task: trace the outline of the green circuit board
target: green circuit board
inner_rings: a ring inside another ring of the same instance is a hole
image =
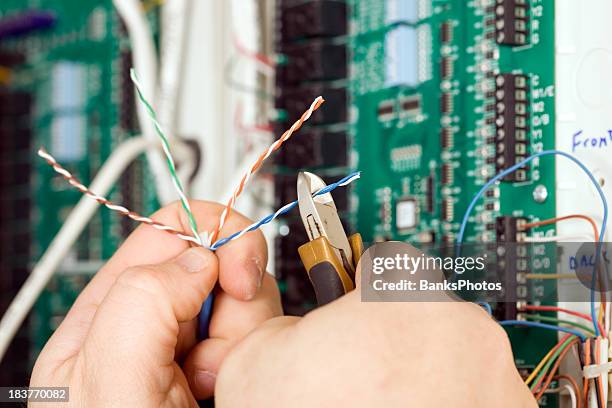
[[[500,75],[511,74],[505,78],[518,78],[526,100],[519,109],[519,115],[526,120],[523,156],[555,147],[554,120],[554,2],[550,0],[527,0],[528,21],[522,45],[497,44],[496,11],[493,1],[436,0],[419,2],[350,0],[351,96],[353,151],[362,176],[353,193],[357,209],[353,220],[366,241],[402,240],[415,244],[451,244],[455,241],[461,220],[471,199],[484,183],[501,170],[495,167],[500,145],[496,139],[500,116],[496,102]],[[495,218],[502,215],[540,219],[555,217],[555,162],[551,157],[534,162],[513,180],[504,181],[475,206],[464,242],[496,242]],[[557,334],[527,329],[509,329],[518,368],[532,368],[557,341]],[[535,187],[549,192],[545,202],[536,202],[533,194]],[[557,406],[556,398],[541,399],[541,406]],[[552,285],[538,281],[535,285]]]
[[[35,109],[32,147],[44,146],[63,165],[85,184],[89,184],[101,166],[118,144],[137,133],[133,89],[130,83],[131,51],[127,33],[115,11],[111,0],[82,0],[76,1],[54,0],[4,0],[0,6],[0,17],[15,16],[33,9],[51,12],[56,20],[50,28],[18,36],[2,42],[4,49],[23,54],[27,61],[14,69],[10,87],[32,94]],[[135,225],[102,208],[96,213],[37,303],[30,318],[32,347],[31,354],[33,360],[92,275],[112,254]],[[72,188],[41,159],[36,156],[34,148],[32,152],[32,198],[33,206],[31,263],[36,262],[55,236],[69,213],[83,195]],[[141,159],[132,164],[108,196],[112,200],[144,214],[150,214],[158,207],[146,163]],[[149,13],[152,29],[157,32],[157,13]]]

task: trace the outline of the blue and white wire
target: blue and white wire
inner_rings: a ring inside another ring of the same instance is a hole
[[[238,239],[248,232],[256,230],[262,226],[269,223],[275,219],[291,211],[298,205],[298,201],[293,201],[293,202],[286,204],[275,212],[252,224],[248,227],[225,238],[216,241],[210,248],[213,251],[233,240]],[[355,172],[334,183],[330,184],[312,195],[314,197],[319,196],[330,192],[336,189],[336,188],[345,186],[360,178],[361,172]]]
[[[587,175],[595,187],[602,201],[603,209],[603,218],[596,250],[596,266],[598,262],[600,244],[604,239],[608,216],[608,205],[604,192],[592,173],[583,163],[573,156],[565,152],[557,150],[547,150],[532,155],[518,163],[501,172],[488,181],[473,198],[468,207],[463,218],[457,238],[457,253],[459,255],[469,217],[477,202],[487,189],[508,175],[523,167],[536,158],[551,155],[557,155],[562,156],[572,161],[580,167]],[[595,289],[593,283],[591,290],[591,316],[597,337],[601,334],[597,324],[597,318],[595,308]],[[592,281],[595,282],[596,267],[594,268]]]

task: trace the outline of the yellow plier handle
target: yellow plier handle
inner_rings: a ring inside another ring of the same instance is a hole
[[[354,272],[363,251],[363,243],[360,234],[354,234],[348,238],[352,251],[353,265],[346,265],[344,261],[340,259],[326,237],[322,236],[299,247],[298,251],[315,291],[318,305],[322,306],[336,299],[353,290],[355,287],[354,278],[355,280]]]

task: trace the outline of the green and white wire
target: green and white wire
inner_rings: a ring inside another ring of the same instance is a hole
[[[176,171],[176,166],[172,155],[170,151],[170,147],[169,142],[153,108],[146,98],[144,94],[136,73],[134,69],[131,69],[130,74],[132,80],[136,88],[139,99],[146,109],[153,124],[154,124],[155,130],[161,141],[163,151],[166,157],[167,163],[174,186],[179,196],[183,208],[187,214],[191,231],[194,237],[200,245],[204,245],[198,230],[196,222],[188,200],[185,194],[184,189]]]

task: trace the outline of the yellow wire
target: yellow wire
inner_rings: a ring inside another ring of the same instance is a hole
[[[525,384],[528,385],[536,376],[553,354],[554,348],[549,351],[535,368],[525,381]]]
[[[540,279],[544,280],[549,279],[577,279],[577,276],[574,274],[527,274],[525,275],[526,279]]]

